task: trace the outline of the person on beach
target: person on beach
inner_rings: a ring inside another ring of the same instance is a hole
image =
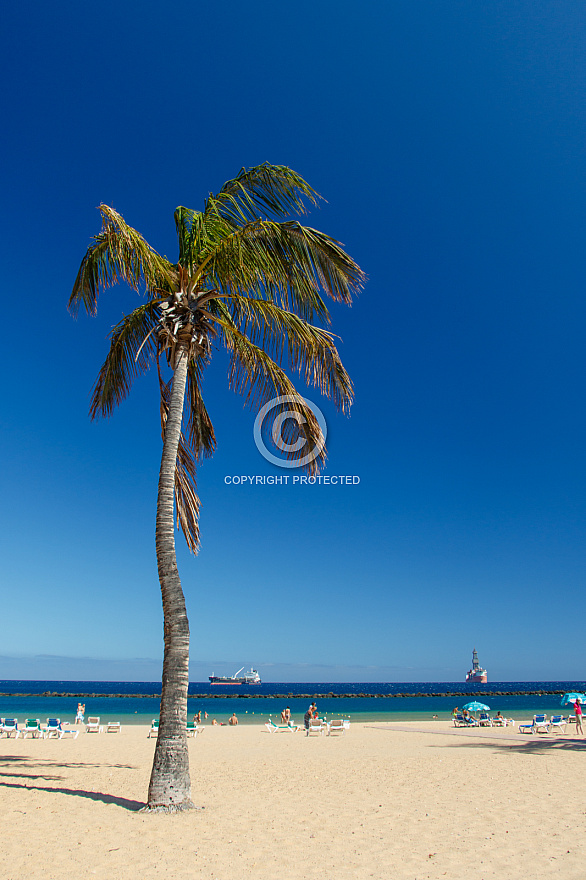
[[[581,703],[580,699],[576,699],[574,705],[574,712],[576,719],[576,733],[583,734],[582,723],[582,712]]]
[[[456,717],[460,712],[459,707],[455,707],[452,711],[452,718],[455,719]]]
[[[211,722],[212,726],[217,726],[217,722],[215,718],[211,720],[213,721]]]
[[[310,720],[317,719],[317,707],[314,701],[310,706],[308,710],[304,716],[304,725],[306,729],[308,729]]]
[[[291,719],[291,712],[289,707],[287,707],[282,711],[281,716],[282,723],[289,724]]]
[[[84,720],[85,708],[85,704],[78,703],[76,716],[75,720],[75,724],[82,723],[83,725]]]
[[[194,723],[201,724],[201,720],[202,716],[201,709],[193,718]]]
[[[229,719],[229,724],[232,726],[238,725],[238,719],[234,711],[232,715]]]

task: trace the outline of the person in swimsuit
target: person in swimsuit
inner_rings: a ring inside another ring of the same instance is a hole
[[[282,723],[286,724],[290,724],[289,723],[291,719],[291,712],[289,707],[287,707],[282,711],[281,716]]]
[[[75,724],[82,723],[83,725],[84,720],[85,708],[85,704],[78,703],[77,712],[75,720]]]
[[[574,704],[574,712],[576,719],[576,733],[583,734],[582,723],[582,714],[581,701],[577,698]]]

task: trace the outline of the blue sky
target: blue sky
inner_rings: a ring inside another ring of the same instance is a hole
[[[328,200],[305,221],[342,241],[370,278],[353,309],[331,308],[342,357],[355,383],[356,401],[349,420],[309,390],[329,424],[326,474],[358,475],[360,483],[347,486],[227,486],[225,476],[278,474],[255,449],[252,412],[226,386],[226,358],[219,352],[205,378],[204,395],[219,438],[217,454],[200,467],[202,551],[195,559],[178,540],[180,567],[192,629],[192,680],[253,664],[267,681],[402,681],[463,679],[474,645],[492,680],[584,678],[580,625],[585,608],[584,327],[586,9],[571,2],[446,2],[247,4],[140,3],[43,4],[33,1],[4,12],[2,166],[5,173],[0,235],[4,315],[1,428],[3,621],[0,678],[156,679],[160,673],[162,617],[154,551],[154,512],[160,445],[156,376],[148,373],[109,422],[89,422],[89,394],[107,349],[107,332],[137,298],[116,288],[102,298],[98,318],[71,319],[65,307],[80,260],[99,226],[98,203],[110,203],[161,252],[175,258],[174,207],[197,207],[241,168],[267,161],[295,168]]]

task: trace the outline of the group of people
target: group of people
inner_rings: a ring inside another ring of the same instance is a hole
[[[228,721],[229,726],[235,726],[239,724],[238,719],[234,711]],[[202,714],[201,710],[193,716],[193,720],[197,725],[201,724],[202,720]],[[225,722],[220,722],[219,725],[217,720],[214,717],[211,722],[211,726],[223,726]],[[206,721],[208,717],[208,713],[204,711],[203,717]]]
[[[582,712],[581,701],[578,697],[574,702],[574,712],[576,727],[576,733],[579,733],[583,735],[582,720],[583,710]],[[468,719],[474,717],[464,708],[461,713],[464,719],[468,720]],[[497,721],[506,721],[499,710],[496,714],[495,719]],[[452,717],[456,718],[460,713],[459,707],[455,707],[452,712]],[[306,722],[306,727],[309,725]]]

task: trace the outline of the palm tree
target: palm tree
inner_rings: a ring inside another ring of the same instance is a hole
[[[113,208],[100,204],[102,228],[83,258],[68,305],[74,315],[81,307],[95,315],[100,291],[122,281],[147,299],[113,328],[109,352],[96,380],[90,410],[91,417],[109,416],[129,392],[133,379],[156,362],[159,380],[163,446],[159,477],[156,522],[156,552],[164,615],[164,651],[160,722],[146,809],[178,810],[192,808],[186,731],[189,647],[189,625],[175,555],[174,511],[192,553],[199,545],[196,462],[214,451],[215,433],[201,395],[201,376],[211,357],[213,344],[224,344],[229,354],[229,387],[243,393],[252,408],[281,395],[290,399],[289,407],[299,414],[300,431],[311,448],[324,444],[318,422],[279,364],[285,361],[344,411],[352,404],[352,385],[338,354],[332,333],[317,325],[330,323],[320,290],[336,301],[349,304],[366,276],[333,238],[285,217],[305,213],[306,204],[317,204],[318,194],[290,168],[265,164],[241,172],[207,200],[201,212],[180,207],[174,212],[180,252],[176,264],[161,256]],[[306,467],[314,473],[324,461],[324,448]]]

